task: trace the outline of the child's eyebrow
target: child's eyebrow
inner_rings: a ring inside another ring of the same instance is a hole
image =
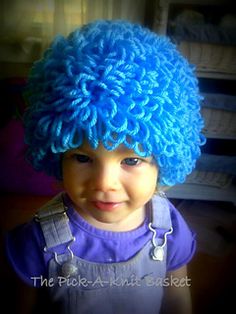
[[[124,145],[120,145],[114,150],[109,151],[104,148],[107,152],[116,153],[124,156],[125,159],[125,157],[140,158],[149,160],[154,158],[153,157],[153,156],[142,157],[139,155],[133,150],[128,148]],[[88,155],[92,157],[96,157],[99,154],[97,150],[92,148],[91,148],[89,144],[85,143],[86,144],[83,144],[77,148],[73,149],[72,152],[80,154],[84,154]]]
[[[94,150],[90,149],[92,150],[83,147],[79,147],[72,150],[74,153],[92,154],[94,154]]]
[[[114,150],[110,151],[107,150],[107,152],[116,152],[120,154],[125,154],[129,155],[136,156],[140,157],[136,152],[130,149],[129,149],[124,146],[120,145],[119,147]],[[96,155],[98,150],[90,148],[91,147],[86,145],[86,146],[83,145],[81,146],[72,150],[75,152],[78,152],[92,155]]]

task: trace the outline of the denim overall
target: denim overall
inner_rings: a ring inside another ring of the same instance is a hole
[[[45,251],[53,253],[53,257],[49,263],[49,272],[48,276],[51,281],[50,293],[53,301],[60,308],[59,313],[78,314],[142,314],[146,313],[150,314],[159,313],[163,295],[163,283],[166,273],[166,265],[167,235],[173,231],[171,223],[168,201],[164,197],[156,196],[147,204],[148,210],[152,213],[152,217],[149,227],[153,239],[147,243],[136,255],[127,261],[115,263],[99,263],[87,261],[73,255],[73,243],[74,239],[69,226],[65,207],[63,203],[61,195],[58,195],[38,211],[37,218],[43,231],[46,244]],[[65,243],[65,250],[64,254],[57,254],[55,248],[57,245]],[[156,228],[164,229],[164,236],[160,239],[156,237]]]

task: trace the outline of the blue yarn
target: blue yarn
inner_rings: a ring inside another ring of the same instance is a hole
[[[67,38],[57,36],[42,58],[33,65],[29,78],[27,95],[29,106],[24,116],[25,128],[25,139],[28,146],[28,158],[36,169],[45,171],[49,174],[61,179],[61,154],[69,149],[79,147],[86,138],[95,150],[101,142],[107,150],[115,150],[121,143],[141,156],[153,156],[159,168],[159,184],[164,185],[171,185],[184,182],[187,175],[191,173],[200,154],[200,146],[205,143],[205,138],[201,133],[203,122],[200,112],[200,98],[198,84],[193,68],[170,41],[167,37],[160,36],[141,26],[124,21],[97,21],[86,25],[74,31]]]

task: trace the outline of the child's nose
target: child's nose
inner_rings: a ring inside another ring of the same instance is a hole
[[[99,165],[94,169],[93,173],[92,184],[94,190],[103,192],[112,191],[119,189],[120,187],[119,171],[118,171],[117,167],[116,167],[112,165],[105,165],[103,166]]]

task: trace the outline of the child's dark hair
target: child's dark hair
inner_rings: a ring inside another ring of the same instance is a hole
[[[28,157],[36,169],[45,171],[49,174],[61,179],[60,158],[61,154],[70,149],[79,147],[85,139],[95,149],[101,142],[107,150],[112,150],[122,144],[131,149],[141,156],[153,156],[159,168],[159,184],[164,185],[172,185],[183,182],[188,174],[193,170],[196,161],[200,154],[200,147],[206,140],[200,132],[203,127],[203,121],[200,114],[200,97],[198,87],[198,82],[194,73],[194,69],[178,51],[168,38],[160,36],[141,26],[124,21],[97,21],[86,25],[72,33],[66,38],[60,36],[56,38],[44,55],[42,59],[35,63],[30,74],[28,85],[28,95],[29,107],[25,115],[25,136],[26,142],[29,146]]]

